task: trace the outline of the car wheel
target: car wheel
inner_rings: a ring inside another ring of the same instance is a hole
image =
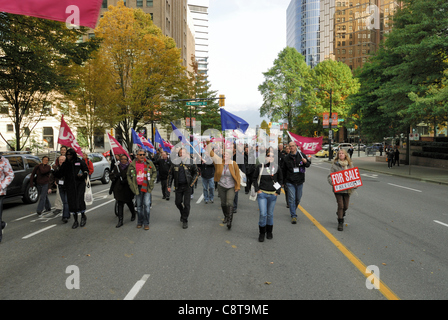
[[[24,203],[29,204],[33,204],[37,202],[39,198],[39,194],[38,190],[36,186],[30,187],[30,184],[28,184],[25,190],[25,191],[24,195],[22,199]]]
[[[109,169],[105,169],[103,176],[101,180],[102,183],[104,184],[108,184],[110,181]]]

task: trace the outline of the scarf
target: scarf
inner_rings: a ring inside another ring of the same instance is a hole
[[[151,169],[151,168],[145,161],[144,164],[144,171],[145,177],[142,184],[142,188],[141,188],[140,192],[145,193],[149,192],[148,191],[148,185],[150,177],[148,177],[148,168]]]
[[[338,160],[338,162],[344,169],[348,169],[348,164],[349,164],[347,160],[341,161],[343,160]]]
[[[119,165],[120,171],[124,171],[129,165],[129,162],[125,164],[122,164],[120,161]]]

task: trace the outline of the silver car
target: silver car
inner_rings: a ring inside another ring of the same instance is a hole
[[[88,158],[92,161],[94,169],[94,171],[90,179],[91,181],[100,180],[104,184],[108,184],[110,181],[110,176],[109,178],[110,170],[110,164],[107,160],[102,154],[98,153],[90,153],[89,155],[88,153]]]

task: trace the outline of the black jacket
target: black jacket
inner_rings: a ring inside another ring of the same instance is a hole
[[[282,171],[278,164],[274,164],[274,172],[273,176],[271,171],[270,173],[270,167],[271,163],[267,163],[264,167],[260,181],[260,184],[258,185],[259,174],[262,168],[262,164],[258,165],[253,174],[252,178],[255,191],[257,192],[260,190],[270,191],[274,191],[278,194],[282,193],[281,192],[281,188],[275,189],[274,185],[277,181],[281,186],[283,183],[283,176]]]
[[[284,162],[283,163],[283,175],[285,178],[284,184],[289,183],[298,185],[305,183],[305,172],[307,168],[311,166],[311,160],[298,150],[295,156],[290,153],[283,158]],[[307,163],[302,163],[302,158],[307,158]],[[299,172],[295,172],[297,167]]]
[[[159,172],[159,176],[160,180],[164,180],[168,179],[168,176],[170,168],[172,164],[171,160],[169,158],[166,160],[160,158],[157,163],[157,165]]]
[[[178,188],[180,167],[183,166],[184,171],[186,176],[186,179],[187,183],[190,187],[194,185],[199,176],[199,172],[197,167],[196,164],[186,164],[180,163],[182,164],[171,164],[171,165],[168,176],[168,188],[171,188],[174,179],[174,184],[175,188]]]

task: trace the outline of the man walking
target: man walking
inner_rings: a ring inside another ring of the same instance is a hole
[[[146,151],[142,149],[137,151],[137,158],[129,166],[127,173],[127,178],[131,191],[135,193],[138,211],[138,221],[137,228],[141,229],[143,224],[145,230],[149,230],[150,211],[151,201],[151,193],[154,187],[154,184],[157,177],[157,171],[152,161],[146,158]]]
[[[1,152],[0,155],[0,243],[2,239],[2,230],[6,227],[6,223],[2,220],[3,200],[4,196],[6,196],[6,190],[9,185],[10,185],[14,178],[14,173],[10,164],[8,160],[2,156]]]
[[[160,158],[158,161],[158,174],[159,178],[161,181],[161,186],[163,198],[169,201],[170,197],[170,194],[167,189],[168,185],[168,178],[169,170],[171,166],[172,163],[168,156],[167,152],[163,151],[162,150]]]
[[[297,208],[300,203],[302,195],[303,189],[303,184],[305,181],[305,174],[306,168],[310,167],[312,161],[305,156],[298,148],[295,142],[291,141],[289,144],[290,149],[290,153],[284,157],[284,162],[283,175],[288,191],[288,201],[291,217],[291,223],[296,225],[297,221],[297,216],[296,212]]]
[[[181,217],[180,219],[183,224],[183,229],[188,229],[188,221],[190,210],[191,190],[198,178],[199,174],[196,164],[192,163],[192,159],[188,155],[185,148],[179,149],[178,155],[179,159],[176,159],[176,163],[181,162],[178,164],[172,164],[169,172],[168,181],[168,192],[171,192],[171,186],[174,179],[175,193],[175,203],[180,212]]]

